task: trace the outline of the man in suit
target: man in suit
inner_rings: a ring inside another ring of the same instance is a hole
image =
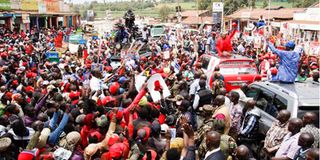
[[[205,160],[224,160],[226,159],[223,153],[220,149],[220,143],[221,137],[219,133],[215,131],[211,131],[206,134],[206,143],[208,151],[205,156]]]

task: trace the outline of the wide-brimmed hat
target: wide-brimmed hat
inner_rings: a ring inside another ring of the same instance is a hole
[[[0,151],[4,151],[10,146],[12,142],[10,138],[6,137],[2,137],[4,138],[0,138]]]

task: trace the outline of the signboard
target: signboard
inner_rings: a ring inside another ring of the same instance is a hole
[[[87,16],[89,17],[93,17],[94,15],[94,11],[92,10],[87,10]]]
[[[213,24],[220,24],[222,19],[222,12],[214,12],[212,13],[213,19]]]
[[[68,43],[70,44],[68,45],[70,53],[72,53],[73,54],[78,52],[79,44]]]
[[[47,59],[51,62],[59,62],[59,53],[55,51],[50,51],[46,52],[46,59]]]
[[[21,0],[21,9],[23,10],[34,11],[38,11],[38,0]]]
[[[64,4],[63,7],[63,12],[70,12],[70,6],[68,4]]]
[[[69,42],[72,43],[78,44],[80,40],[82,40],[83,39],[81,34],[72,34],[74,35],[70,35]]]
[[[22,22],[25,23],[30,23],[29,15],[27,14],[22,14]]]
[[[0,0],[0,10],[10,10],[11,9],[11,5],[10,0]]]
[[[57,0],[45,0],[45,1],[47,12],[52,12],[50,13],[56,12],[60,12],[59,1]]]
[[[213,2],[212,11],[213,12],[223,12],[223,6],[224,8],[223,3],[224,2]]]
[[[41,13],[46,13],[47,12],[46,5],[43,1],[39,1],[38,6],[38,11],[41,15]]]
[[[245,19],[249,19],[251,15],[251,12],[242,12],[241,14],[241,18]]]
[[[162,74],[155,74],[151,76],[147,82],[147,87],[150,94],[152,98],[153,102],[159,102],[161,99],[161,95],[159,91],[161,88],[163,93],[163,98],[169,97],[171,95],[167,85],[166,84],[164,80],[161,75]]]
[[[224,8],[223,10],[224,5],[223,2],[213,2],[212,7],[212,11],[213,25],[214,23],[216,28],[213,30],[216,31],[221,30],[222,31],[224,30],[223,19],[223,14]]]
[[[11,9],[14,10],[20,10],[21,8],[21,0],[10,0],[11,5]]]
[[[58,1],[59,5],[59,10],[60,12],[64,12],[64,2],[62,1]]]

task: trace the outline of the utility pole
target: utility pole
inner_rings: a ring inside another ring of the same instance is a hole
[[[195,0],[197,1],[197,27],[198,29],[199,19],[199,0]]]

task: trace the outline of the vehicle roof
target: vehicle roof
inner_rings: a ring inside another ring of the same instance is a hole
[[[297,82],[293,84],[287,84],[276,82],[255,82],[252,84],[256,84],[265,88],[272,88],[273,91],[278,90],[283,93],[281,94],[286,94],[289,96],[298,98],[298,102],[300,106],[318,106],[320,105],[319,100],[319,90],[320,92],[319,83],[317,82],[308,81],[306,82]]]
[[[255,61],[251,58],[239,55],[233,55],[233,56],[225,58],[223,56],[223,58],[216,56],[215,57],[219,58],[220,62],[227,61],[232,61],[236,60],[243,61],[249,61],[247,60],[251,61]],[[212,57],[212,55],[204,54],[200,57],[203,57],[208,58]]]

